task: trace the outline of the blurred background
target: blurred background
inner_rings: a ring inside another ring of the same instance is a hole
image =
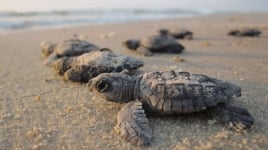
[[[121,22],[126,22],[144,20],[171,18],[180,17],[189,17],[219,13],[262,12],[268,12],[268,0],[200,0],[196,1],[190,0],[137,0],[133,1],[119,0],[77,0],[73,1],[59,0],[9,0],[1,3],[0,8],[0,30],[8,30],[21,29],[38,28],[64,26],[91,24],[97,24]]]

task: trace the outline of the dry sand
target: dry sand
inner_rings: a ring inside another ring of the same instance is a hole
[[[223,125],[203,116],[189,116],[149,117],[150,124],[153,129],[153,140],[152,145],[144,149],[268,149],[268,18],[268,14],[230,14],[226,15],[214,15],[210,16],[180,19],[173,19],[132,23],[103,25],[38,30],[32,31],[19,31],[0,34],[0,150],[12,149],[141,149],[133,146],[119,137],[113,130],[116,120],[117,113],[122,105],[108,102],[93,95],[88,91],[86,85],[66,82],[43,64],[43,60],[40,50],[39,43],[44,40],[48,40],[58,42],[69,38],[75,34],[100,46],[108,47],[119,53],[132,56],[144,60],[145,64],[141,71],[149,71],[173,69],[179,69],[189,71],[193,73],[202,73],[235,83],[242,87],[242,97],[235,100],[234,103],[247,108],[255,119],[255,126],[249,132],[239,133],[228,129]],[[187,49],[179,57],[185,59],[184,63],[177,61],[179,55],[165,54],[156,54],[152,57],[145,57],[139,56],[127,50],[120,45],[122,41],[129,38],[138,38],[156,33],[158,29],[164,27],[169,28],[184,27],[194,31],[194,40],[181,42]],[[263,32],[260,38],[236,38],[226,36],[227,31],[237,27],[259,27]]]

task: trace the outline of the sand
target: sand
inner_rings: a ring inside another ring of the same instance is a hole
[[[142,149],[141,147],[133,146],[119,137],[114,130],[117,113],[123,105],[108,102],[91,94],[85,84],[67,82],[43,64],[43,58],[40,50],[39,43],[44,40],[59,42],[70,37],[75,34],[102,47],[108,47],[118,53],[132,56],[141,59],[145,62],[145,66],[141,68],[141,72],[161,70],[176,69],[205,74],[235,83],[242,87],[242,97],[233,101],[234,104],[247,108],[255,119],[255,126],[249,131],[240,133],[229,129],[223,125],[201,115],[149,117],[150,124],[153,130],[153,144],[143,149],[266,149],[268,145],[268,43],[268,14],[254,13],[256,14],[234,14],[216,15],[188,18],[103,25],[93,25],[89,26],[48,29],[5,32],[0,33],[0,149],[81,149]],[[194,32],[194,40],[180,42],[186,47],[186,51],[180,55],[164,54],[156,54],[152,57],[144,57],[127,50],[120,45],[122,41],[129,38],[138,38],[156,33],[159,28],[174,28],[176,27],[188,28]],[[238,38],[225,36],[229,30],[238,27],[259,27],[263,33],[260,38]],[[180,62],[180,58],[186,61]]]

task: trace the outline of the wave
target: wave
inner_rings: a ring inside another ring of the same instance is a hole
[[[214,13],[213,11],[209,10],[193,10],[171,9],[156,10],[144,9],[86,9],[84,10],[71,10],[55,11],[33,12],[35,11],[27,12],[20,12],[12,11],[0,12],[0,29],[5,29],[3,30],[11,29],[32,28],[56,26],[65,26],[79,24],[99,24],[120,22],[124,22],[144,20],[148,20],[168,18],[179,17],[190,17],[200,15],[204,15]]]

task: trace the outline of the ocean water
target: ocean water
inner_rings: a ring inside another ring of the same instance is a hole
[[[190,17],[215,13],[213,11],[205,10],[189,10],[173,9],[159,10],[137,9],[108,9],[110,10],[104,9],[88,9],[86,10],[77,10],[55,11],[48,11],[38,12],[34,11],[28,12],[0,11],[0,30],[12,30],[23,29],[42,28],[64,26],[82,25],[93,24],[102,24],[122,22],[127,22],[145,20],[152,20],[168,18],[181,17]]]

